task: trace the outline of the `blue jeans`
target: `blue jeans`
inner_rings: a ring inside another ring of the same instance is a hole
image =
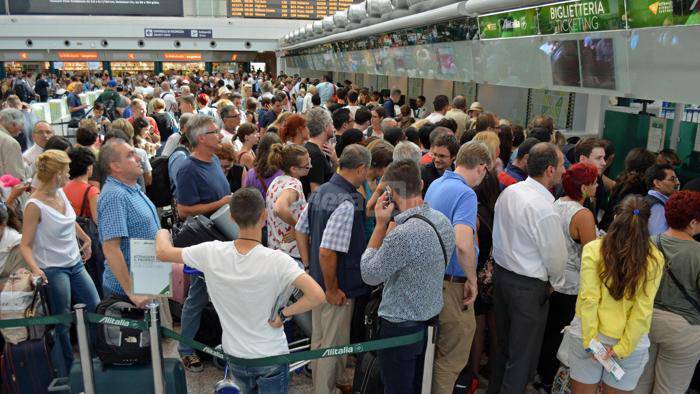
[[[190,282],[188,295],[183,306],[181,318],[181,335],[193,340],[199,329],[202,312],[209,301],[208,293],[205,281],[203,277],[192,275],[190,278]],[[178,350],[181,356],[185,356],[194,354],[194,350],[181,343],[178,346]]]
[[[256,393],[261,394],[276,394],[287,393],[289,380],[289,364],[283,364],[259,367],[247,367],[230,364],[228,366],[236,384],[240,387],[242,394]]]
[[[71,296],[79,303],[86,303],[86,312],[94,313],[97,305],[100,301],[98,293],[93,282],[85,268],[82,261],[78,261],[75,265],[68,267],[55,267],[43,269],[48,280],[49,306],[53,314],[63,314],[71,312]],[[73,352],[69,332],[69,325],[62,324],[56,326],[56,346],[61,350],[57,351],[63,356],[58,360],[54,360],[61,375],[66,377],[73,361]],[[88,327],[91,346],[94,342],[95,334],[95,328],[92,324]]]

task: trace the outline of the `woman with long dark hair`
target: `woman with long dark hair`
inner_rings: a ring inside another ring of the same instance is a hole
[[[253,168],[249,169],[244,180],[244,187],[256,187],[264,198],[267,194],[267,190],[269,186],[275,178],[283,174],[283,171],[271,164],[269,160],[272,145],[282,143],[282,141],[276,133],[265,133],[260,140],[257,148],[255,160],[253,164]]]
[[[650,214],[650,207],[641,196],[630,196],[621,203],[607,234],[583,247],[580,277],[580,286],[576,307],[576,314],[567,333],[568,339],[568,355],[573,393],[597,393],[599,382],[603,382],[604,392],[630,391],[635,388],[647,362],[650,343],[648,335],[653,311],[653,303],[663,272],[664,259],[649,237],[648,222]],[[587,352],[592,340],[598,340],[605,348],[604,358],[615,360],[625,373],[619,381],[604,369],[600,362],[591,360],[591,353]]]

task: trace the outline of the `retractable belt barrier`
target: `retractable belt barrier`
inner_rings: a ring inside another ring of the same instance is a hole
[[[298,362],[299,361],[347,355],[398,347],[420,342],[425,339],[427,330],[423,330],[412,334],[339,346],[254,359],[239,358],[216,350],[199,342],[184,337],[174,331],[161,326],[161,334],[165,337],[173,339],[190,347],[231,363],[235,365],[254,367]],[[26,327],[40,325],[69,324],[75,321],[74,313],[67,314],[17,319],[0,320],[0,328]],[[87,321],[91,323],[112,325],[142,330],[148,330],[148,322],[142,321],[111,317],[87,312]]]

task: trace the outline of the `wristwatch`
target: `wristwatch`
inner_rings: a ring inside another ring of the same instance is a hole
[[[284,323],[290,320],[291,318],[292,317],[288,317],[284,316],[283,311],[285,307],[280,307],[277,313],[283,323]]]

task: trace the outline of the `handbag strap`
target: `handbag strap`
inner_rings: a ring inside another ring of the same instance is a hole
[[[682,293],[688,302],[700,313],[700,304],[693,298],[690,295],[684,287],[679,281],[676,277],[671,270],[670,266],[667,263],[666,270],[672,280]],[[658,234],[656,240],[657,246],[666,260],[668,260],[664,251],[661,241],[661,234]]]
[[[85,211],[88,201],[88,194],[91,189],[91,188],[95,187],[92,185],[88,185],[88,187],[84,193],[79,216],[83,217],[87,217],[85,215]]]
[[[446,268],[449,263],[449,260],[446,252],[444,243],[441,236],[440,235],[438,230],[434,224],[428,219],[422,215],[420,214],[415,214],[406,219],[416,218],[421,220],[425,222],[431,226],[434,230],[437,236],[442,250]]]

